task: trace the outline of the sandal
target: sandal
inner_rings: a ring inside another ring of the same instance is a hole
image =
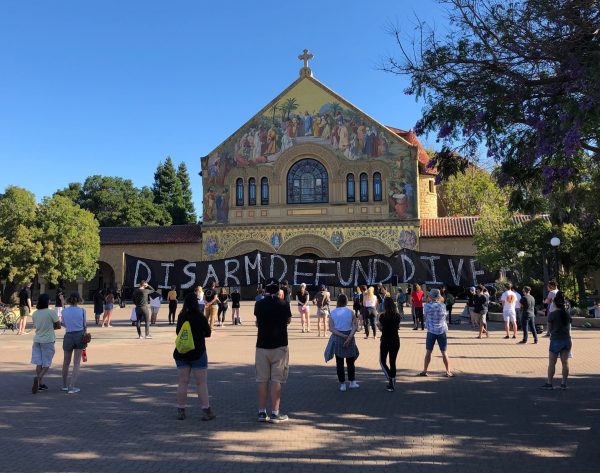
[[[445,377],[450,378],[456,377],[455,376],[455,374],[451,372],[446,372]]]
[[[427,372],[423,371],[421,372],[416,376],[424,377],[427,377],[428,376]]]

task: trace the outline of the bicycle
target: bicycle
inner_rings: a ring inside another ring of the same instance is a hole
[[[10,305],[0,304],[0,329],[3,333],[10,329],[13,333],[17,327],[17,322],[19,317]]]

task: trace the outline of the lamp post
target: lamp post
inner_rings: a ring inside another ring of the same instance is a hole
[[[552,237],[550,241],[551,245],[554,249],[555,269],[556,281],[559,288],[560,288],[560,284],[559,263],[558,248],[561,242],[559,238],[557,237]]]
[[[521,250],[517,252],[517,256],[519,260],[519,268],[520,270],[519,281],[521,284],[524,280],[524,272],[523,257],[525,256],[525,252]]]

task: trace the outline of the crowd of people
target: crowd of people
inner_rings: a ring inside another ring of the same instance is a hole
[[[334,358],[340,391],[360,388],[356,378],[356,361],[360,355],[355,336],[364,330],[364,339],[376,338],[379,331],[379,357],[381,368],[387,381],[386,390],[393,393],[396,388],[396,362],[400,347],[399,327],[406,310],[410,310],[414,330],[426,330],[423,370],[417,376],[427,377],[433,351],[437,343],[442,356],[446,377],[454,377],[448,354],[448,330],[455,298],[448,290],[435,288],[424,291],[419,284],[409,285],[405,291],[399,287],[394,297],[383,285],[356,287],[350,297],[342,289],[333,304],[331,294],[325,285],[320,285],[312,298],[306,284],[301,284],[294,296],[288,283],[270,279],[257,293],[254,312],[257,335],[255,364],[258,387],[258,421],[276,423],[286,421],[288,417],[280,412],[282,385],[286,382],[289,370],[288,327],[292,317],[292,297],[297,304],[301,333],[309,333],[311,329],[311,305],[316,307],[317,335],[329,338],[324,354],[325,362]],[[172,287],[167,296],[169,325],[174,325],[178,337],[185,335],[193,341],[191,349],[182,352],[176,347],[172,355],[178,370],[177,405],[177,419],[185,420],[188,384],[193,373],[204,421],[216,418],[209,403],[207,376],[208,358],[205,339],[210,337],[215,327],[223,327],[231,303],[231,325],[241,325],[240,307],[241,295],[235,288],[230,295],[225,288],[217,289],[214,280],[205,288],[199,286],[184,297],[182,308],[177,315],[178,296],[176,287]],[[55,354],[56,330],[64,328],[63,347],[62,390],[70,394],[81,391],[76,385],[82,361],[86,360],[85,348],[89,341],[86,312],[79,294],[73,293],[66,298],[62,288],[57,288],[55,309],[50,309],[49,294],[40,294],[34,312],[31,297],[31,284],[26,284],[19,293],[19,334],[25,333],[27,318],[31,312],[35,331],[30,362],[37,367],[31,393],[47,390],[44,380]],[[566,389],[572,345],[570,327],[571,321],[565,297],[552,280],[544,304],[548,314],[547,334],[550,338],[548,374],[544,389],[552,389],[556,362],[560,358],[562,365],[561,389]],[[534,343],[538,343],[538,334],[535,323],[536,303],[529,287],[523,287],[521,293],[507,283],[500,297],[506,339],[517,338],[517,322],[518,318],[524,334],[519,344],[527,344],[531,333]],[[133,309],[131,319],[141,340],[144,325],[144,338],[151,339],[150,326],[156,324],[163,296],[144,280],[132,293]],[[487,325],[487,316],[491,298],[486,286],[470,287],[463,315],[467,316],[479,339],[490,336]],[[120,294],[98,292],[101,296],[94,299],[95,322],[102,327],[111,327],[111,316],[116,301],[121,304]],[[271,399],[271,410],[267,412],[267,399]]]

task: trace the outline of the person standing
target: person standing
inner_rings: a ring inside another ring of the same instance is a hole
[[[86,312],[84,308],[77,306],[81,301],[79,293],[75,292],[69,295],[67,302],[68,306],[62,310],[62,324],[65,328],[65,332],[63,340],[63,345],[64,357],[62,369],[62,374],[63,386],[60,390],[65,391],[69,394],[74,394],[80,392],[80,388],[74,387],[79,375],[82,352],[85,347],[85,343],[83,337],[87,326],[86,322]],[[70,379],[69,378],[69,372],[71,361],[73,361],[73,367]]]
[[[195,292],[185,296],[182,310],[177,318],[176,335],[180,332],[184,323],[189,322],[194,343],[194,349],[185,353],[180,353],[175,348],[173,355],[178,371],[177,406],[177,420],[184,420],[186,416],[187,392],[190,376],[193,372],[197,388],[197,393],[203,413],[201,419],[206,422],[216,418],[210,406],[207,379],[208,360],[205,339],[211,336],[211,330],[207,320],[200,311]]]
[[[18,295],[19,301],[19,309],[20,317],[18,323],[18,331],[17,335],[22,335],[26,333],[27,319],[30,315],[32,311],[31,290],[32,282],[27,282],[29,283],[24,284],[20,291]]]
[[[287,280],[283,280],[281,284],[281,289],[283,293],[283,299],[286,303],[290,304],[291,302],[291,292],[288,281]]]
[[[556,307],[554,303],[554,299],[558,293],[558,289],[556,281],[551,280],[548,284],[548,289],[549,291],[545,300],[544,301],[546,308],[546,313],[548,317],[551,312],[556,311]],[[545,336],[550,338],[551,328],[549,321],[547,324],[547,330]]]
[[[337,374],[340,385],[340,391],[345,392],[347,389],[345,378],[344,361],[345,360],[348,372],[349,388],[354,390],[360,386],[355,379],[355,362],[359,355],[354,336],[357,329],[357,325],[353,310],[347,307],[347,296],[344,294],[339,294],[337,301],[337,305],[335,309],[331,311],[329,322],[329,327],[331,334],[329,342],[326,349],[326,361],[335,356]]]
[[[171,325],[175,323],[176,317],[176,313],[178,302],[178,296],[176,286],[172,286],[170,291],[169,291],[167,296],[168,304],[168,324]]]
[[[523,333],[523,340],[517,343],[524,344],[528,343],[528,332],[531,331],[534,339],[534,344],[538,344],[538,337],[535,325],[535,300],[531,293],[531,288],[528,286],[523,286],[523,295],[521,299],[521,322]]]
[[[396,299],[397,306],[400,317],[404,317],[404,305],[406,302],[406,295],[403,291],[401,287],[398,287]]]
[[[35,330],[35,335],[33,339],[31,362],[36,366],[36,375],[33,382],[32,391],[32,395],[40,391],[49,389],[43,382],[43,378],[48,371],[53,359],[55,352],[55,331],[61,327],[58,315],[55,310],[49,309],[49,294],[41,294],[38,299],[36,310],[32,315],[32,319]]]
[[[515,339],[517,331],[516,312],[517,294],[512,289],[512,283],[505,283],[505,290],[501,296],[501,301],[503,308],[503,317],[505,324],[505,328],[506,334],[505,339],[510,339],[509,330],[510,326],[512,325],[513,331],[513,339]]]
[[[234,287],[234,289],[230,296],[232,303],[232,323],[235,325],[242,325],[240,314],[240,309],[241,295],[238,289]]]
[[[481,284],[476,287],[476,293],[473,299],[474,306],[473,310],[476,315],[477,320],[477,324],[479,327],[479,333],[477,337],[480,340],[485,332],[486,337],[489,338],[489,333],[487,329],[487,315],[488,311],[489,301],[488,297],[484,293],[484,288]]]
[[[104,292],[102,289],[98,289],[93,298],[94,308],[95,324],[99,326],[100,318],[104,312],[104,302],[105,304]]]
[[[412,304],[412,293],[413,289],[411,284],[407,284],[406,297],[406,301],[407,307],[410,307],[411,311],[412,320],[415,327],[417,326],[416,318],[414,308]]]
[[[203,286],[196,286],[194,292],[196,296],[200,310],[202,314],[202,315],[206,317],[205,308],[204,291],[202,287]]]
[[[326,337],[327,330],[329,311],[330,297],[326,287],[324,284],[321,284],[318,291],[313,300],[313,302],[317,307],[317,316],[318,332],[318,336],[321,336],[321,322],[323,322],[323,336]]]
[[[151,320],[150,325],[156,325],[157,317],[161,307],[162,299],[162,295],[157,291],[153,291],[149,296],[149,304],[151,312]]]
[[[105,327],[105,325],[108,327],[112,327],[111,322],[112,314],[114,307],[115,300],[113,295],[111,291],[107,289],[107,293],[105,298],[104,309],[104,313],[101,327]]]
[[[427,327],[426,348],[426,353],[424,361],[424,369],[418,376],[428,376],[428,367],[430,363],[432,352],[436,342],[438,343],[446,370],[445,377],[455,377],[450,368],[450,361],[447,352],[447,326],[445,318],[446,314],[445,307],[441,300],[440,290],[435,288],[430,291],[429,296],[430,302],[426,303],[424,307],[425,321]]]
[[[255,304],[254,313],[258,330],[255,357],[256,379],[258,386],[258,421],[277,423],[289,420],[288,416],[280,413],[280,406],[282,385],[287,381],[289,368],[288,333],[288,327],[292,316],[289,305],[279,299],[279,285],[277,279],[269,278],[266,283],[265,289],[266,293],[264,298]],[[270,382],[271,410],[271,416],[267,414],[266,406],[269,389]]]
[[[363,298],[362,302],[363,306],[363,316],[365,332],[365,339],[369,339],[369,326],[371,326],[373,333],[373,339],[376,339],[376,328],[375,321],[377,316],[377,312],[376,308],[378,304],[378,299],[372,286],[367,289],[365,286],[362,294]]]
[[[64,288],[60,285],[59,285],[56,290],[55,301],[55,309],[60,321],[61,315],[61,311],[65,304],[65,297]]]
[[[562,365],[562,381],[560,387],[562,390],[567,389],[567,381],[569,374],[569,355],[572,349],[572,343],[570,326],[572,319],[566,308],[566,300],[563,292],[558,290],[553,299],[555,310],[551,312],[548,317],[549,326],[551,327],[549,354],[548,375],[547,382],[541,387],[544,389],[553,390],[553,381],[557,359],[560,357]]]
[[[218,309],[218,301],[215,281],[211,281],[208,286],[204,292],[205,311],[205,315],[209,323],[212,332],[214,325],[217,317]]]
[[[133,291],[132,298],[133,304],[135,305],[136,321],[136,327],[139,339],[142,339],[141,330],[141,323],[144,322],[145,328],[145,339],[151,339],[149,327],[150,316],[148,304],[148,296],[155,291],[145,280],[142,280],[139,286]]]
[[[418,330],[419,322],[421,326],[421,330],[424,330],[424,317],[423,306],[424,292],[419,284],[415,284],[413,289],[411,293],[411,305],[414,311],[415,316],[414,317],[415,322],[415,326],[412,330]]]
[[[455,298],[453,294],[446,288],[444,288],[443,294],[445,306],[446,306],[448,324],[452,324],[452,320],[451,317],[453,306],[455,302]]]
[[[226,313],[229,307],[228,302],[230,298],[225,289],[222,287],[219,292],[218,297],[217,295],[218,300],[217,305],[218,303],[218,308],[217,319],[219,323],[219,326],[223,326],[225,321]]]
[[[356,287],[353,293],[353,307],[355,318],[357,321],[357,327],[358,325],[357,331],[361,331],[363,326],[361,306],[362,292],[360,287]]]
[[[310,332],[310,296],[306,288],[306,283],[301,283],[298,291],[296,294],[296,299],[301,320],[302,333]]]
[[[390,392],[395,391],[396,377],[396,361],[400,346],[400,340],[398,332],[400,327],[400,322],[401,318],[392,298],[386,297],[384,300],[384,311],[379,315],[378,326],[381,332],[380,347],[380,364],[388,382],[386,390]]]
[[[474,298],[475,300],[476,291],[475,287],[469,287],[467,298],[467,302],[466,306],[471,324],[472,329],[478,329],[478,315],[475,311],[475,303]]]

